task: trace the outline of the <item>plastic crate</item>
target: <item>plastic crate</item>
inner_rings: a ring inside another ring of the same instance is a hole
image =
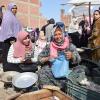
[[[69,95],[76,100],[100,100],[100,93],[90,90],[80,85],[76,84],[75,84],[71,81],[69,80],[67,84],[67,91],[68,95]]]

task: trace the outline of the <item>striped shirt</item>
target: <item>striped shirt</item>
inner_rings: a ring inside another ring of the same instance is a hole
[[[19,57],[21,58],[16,58],[13,56],[14,52],[13,43],[9,49],[7,58],[7,62],[12,63],[17,63],[15,64],[20,63],[21,63],[21,59],[23,58]],[[38,59],[34,58],[34,55],[31,59],[32,62],[36,62],[37,60]]]

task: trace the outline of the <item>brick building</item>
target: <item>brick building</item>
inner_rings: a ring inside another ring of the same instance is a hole
[[[62,21],[63,21],[66,27],[70,25],[69,24],[71,23],[71,15],[65,14],[65,10],[63,9],[61,9],[61,18],[60,16],[61,20]]]
[[[5,5],[6,8],[9,2],[13,2],[17,4],[18,10],[18,11],[17,15],[19,19],[25,28],[27,26],[35,28],[33,27],[40,27],[46,23],[46,19],[45,18],[41,16],[40,11],[41,4],[39,3],[41,3],[40,0],[0,0],[0,5]]]

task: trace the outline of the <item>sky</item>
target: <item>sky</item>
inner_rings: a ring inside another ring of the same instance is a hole
[[[64,7],[59,4],[64,3],[65,3],[70,0],[41,0],[42,5],[40,10],[41,14],[47,18],[48,19],[53,18],[57,21],[60,21],[60,9]]]
[[[41,0],[41,4],[42,2],[41,6],[40,11],[42,15],[48,19],[53,18],[57,21],[60,21],[60,11],[61,9],[65,9],[65,13],[69,13],[71,6],[65,5],[66,6],[62,6],[61,4],[66,3],[70,0]]]

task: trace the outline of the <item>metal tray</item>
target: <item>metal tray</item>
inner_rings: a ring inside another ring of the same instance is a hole
[[[38,75],[35,73],[29,72],[25,72],[23,73],[17,74],[17,75],[13,77],[12,82],[12,84],[16,87],[21,89],[30,87],[31,86],[37,82],[38,80]]]

